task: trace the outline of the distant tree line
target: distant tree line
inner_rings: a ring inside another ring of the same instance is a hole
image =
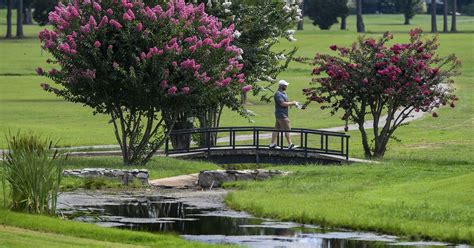
[[[443,32],[457,32],[457,22],[456,17],[461,8],[469,12],[471,8],[474,13],[474,0],[432,0],[434,2],[422,0],[304,0],[302,6],[304,6],[304,13],[312,20],[313,24],[324,30],[330,29],[332,25],[339,23],[342,30],[347,29],[346,19],[349,14],[356,14],[356,31],[361,33],[365,32],[365,27],[363,19],[363,14],[370,13],[399,13],[404,15],[404,24],[408,25],[413,17],[418,13],[422,13],[424,10],[423,6],[426,3],[428,13],[432,15],[432,33],[438,32],[436,21],[436,14],[443,13]],[[448,16],[451,15],[451,28],[448,27]]]
[[[15,9],[17,14],[16,23],[16,38],[21,38],[24,36],[23,31],[23,24],[33,24],[33,20],[37,23],[41,25],[46,25],[48,22],[48,13],[53,10],[57,2],[56,0],[6,0],[0,2],[0,7],[6,7],[7,11],[6,20],[7,25],[6,38],[13,38],[12,18],[13,14],[13,10]]]
[[[404,15],[404,24],[410,24],[410,20],[418,13],[422,12],[423,3],[427,1],[427,12],[432,15],[432,32],[438,32],[438,28],[436,22],[436,14],[443,14],[443,32],[457,32],[457,26],[456,13],[460,12],[469,15],[474,15],[474,0],[436,0],[434,5],[431,1],[419,0],[301,0],[301,6],[305,15],[309,17],[313,23],[322,29],[330,29],[333,24],[340,23],[340,29],[347,30],[346,19],[349,14],[353,14],[357,15],[356,28],[358,32],[365,32],[365,26],[363,20],[363,14],[378,13],[400,13]],[[57,1],[55,0],[0,0],[0,8],[7,8],[6,20],[7,25],[6,38],[13,38],[12,22],[13,10],[16,9],[17,15],[17,23],[16,38],[23,38],[23,24],[32,24],[33,20],[40,25],[46,25],[48,22],[48,14],[54,7]],[[302,20],[298,25],[298,29],[304,29]],[[451,27],[448,27],[448,16],[451,15]]]

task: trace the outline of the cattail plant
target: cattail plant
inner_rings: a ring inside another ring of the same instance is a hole
[[[6,137],[8,146],[8,151],[3,155],[2,178],[4,193],[4,203],[9,206],[12,210],[38,214],[47,214],[51,215],[55,214],[57,201],[57,197],[62,175],[62,168],[61,163],[57,163],[58,152],[52,150],[53,143],[51,139],[41,137],[31,133],[21,133],[19,132],[15,135],[10,135]]]

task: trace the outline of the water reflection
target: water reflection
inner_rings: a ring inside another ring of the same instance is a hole
[[[151,196],[106,196],[82,195],[78,197],[70,194],[59,199],[59,209],[61,213],[79,221],[94,222],[102,226],[154,232],[175,232],[187,239],[211,243],[231,243],[254,247],[319,247],[323,248],[380,247],[402,247],[397,238],[393,236],[335,230],[322,229],[316,226],[305,225],[289,222],[277,222],[272,220],[257,218],[227,209],[223,206],[214,208],[203,208],[184,203],[174,198]],[[422,243],[411,243],[403,245],[403,247],[415,247]],[[428,245],[447,245],[438,243],[428,243]]]

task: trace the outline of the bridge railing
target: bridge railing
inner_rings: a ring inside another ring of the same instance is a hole
[[[166,155],[196,152],[211,152],[217,150],[227,150],[250,149],[260,150],[269,149],[269,145],[272,133],[277,133],[277,140],[278,150],[282,152],[302,152],[306,158],[309,153],[314,153],[341,156],[348,160],[349,158],[349,140],[350,136],[343,133],[310,129],[294,128],[290,131],[282,130],[266,127],[223,127],[219,128],[199,128],[193,129],[173,130],[170,135],[165,144],[165,153]],[[287,149],[285,145],[285,133],[290,133],[294,143],[298,147],[294,149]]]

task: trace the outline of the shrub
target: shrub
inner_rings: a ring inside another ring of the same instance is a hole
[[[331,49],[338,52],[339,56],[323,55],[317,54],[312,64],[316,66],[313,71],[315,87],[303,90],[309,101],[315,101],[322,104],[322,109],[330,109],[333,115],[339,111],[343,112],[342,119],[347,122],[352,121],[358,124],[362,137],[362,144],[367,158],[379,158],[384,156],[387,144],[397,128],[404,124],[406,120],[415,112],[432,112],[433,117],[439,116],[434,110],[439,107],[447,104],[454,107],[457,97],[453,94],[452,77],[459,74],[460,62],[453,54],[445,57],[437,55],[437,50],[439,45],[437,37],[424,40],[420,28],[410,31],[410,42],[405,44],[395,44],[390,46],[386,44],[394,37],[388,32],[378,40],[362,37],[349,48],[332,45]],[[364,124],[367,115],[371,115],[373,119],[373,146],[369,145],[369,138]],[[382,117],[386,123],[382,125]],[[387,113],[386,118],[381,115]]]
[[[4,156],[2,178],[4,190],[4,194],[10,196],[4,198],[5,204],[10,198],[10,206],[13,210],[39,214],[47,214],[54,215],[56,210],[56,204],[59,187],[62,175],[62,168],[61,164],[54,161],[58,157],[58,153],[51,150],[52,146],[52,141],[48,139],[44,139],[36,135],[29,133],[17,133],[19,134],[7,136],[8,151]]]

